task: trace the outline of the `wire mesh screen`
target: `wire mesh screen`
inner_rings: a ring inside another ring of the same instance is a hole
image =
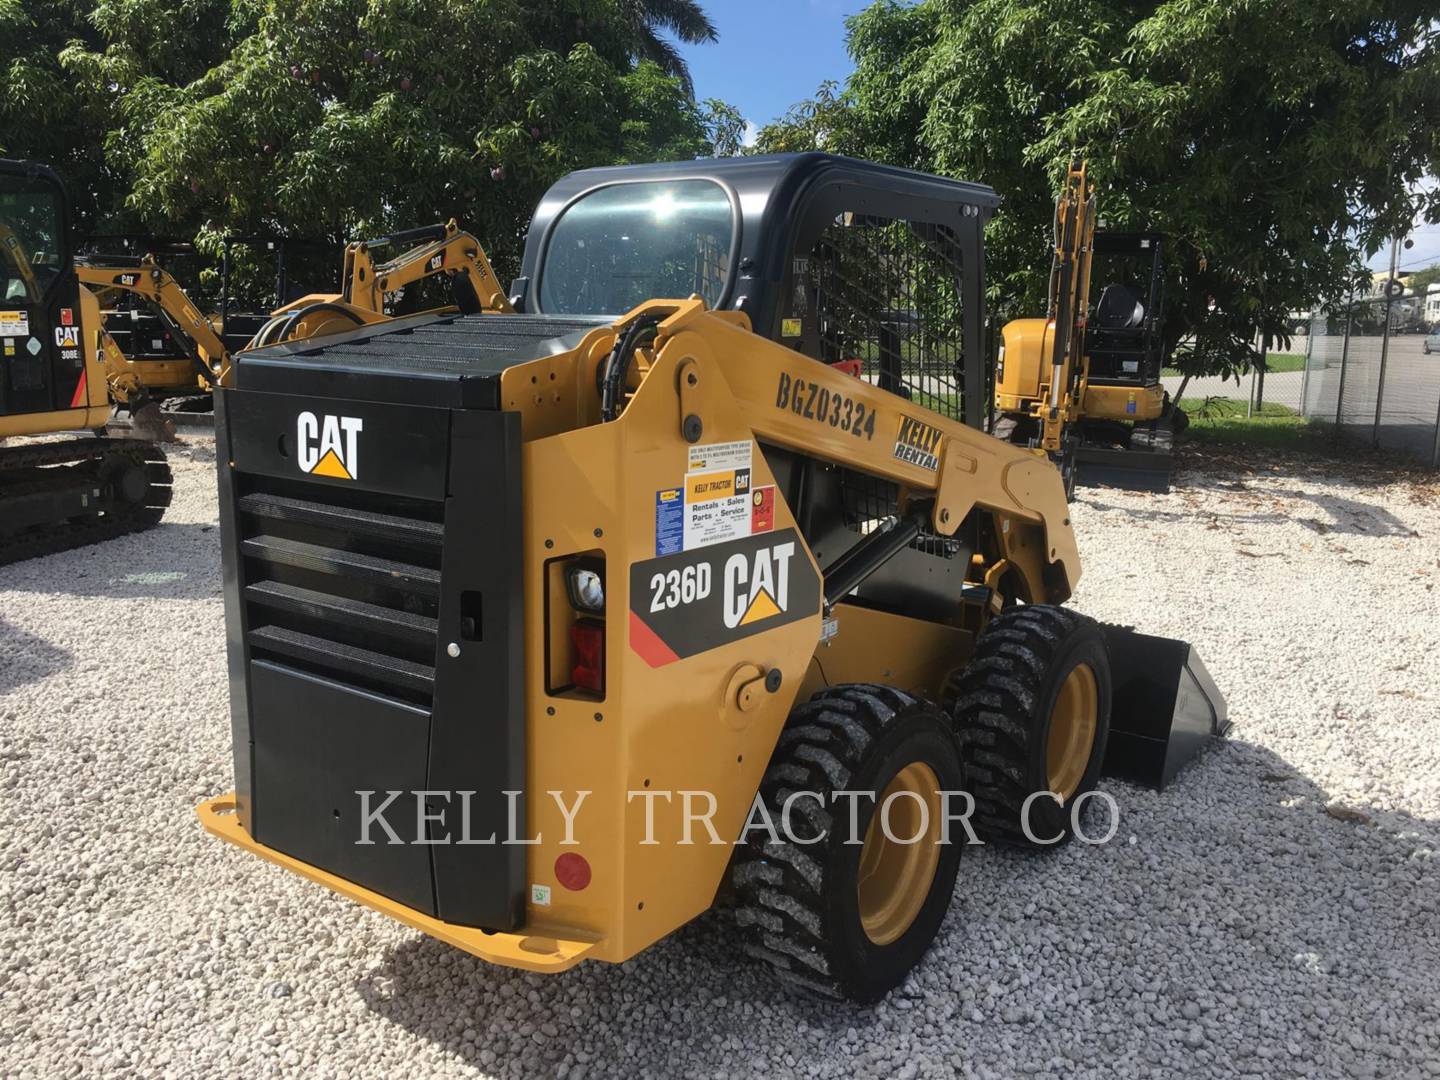
[[[896,483],[842,467],[839,471],[842,517],[845,527],[863,535],[871,533],[887,518],[897,514],[899,490]],[[926,529],[908,546],[912,549],[942,558],[951,558],[962,549],[962,545],[953,538],[942,536]]]
[[[1440,364],[1435,363],[1440,341],[1436,323],[1425,322],[1422,305],[1407,291],[1389,301],[1368,296],[1317,314],[1311,319],[1305,370],[1303,412],[1308,419],[1331,426],[1341,434],[1378,449],[1398,451],[1433,467],[1440,467]]]
[[[702,296],[718,296],[723,294],[728,272],[730,255],[729,244],[713,234],[703,234],[696,237],[697,248],[695,260],[693,292]]]
[[[962,257],[957,235],[947,226],[847,213],[839,215],[824,231],[809,254],[796,259],[791,314],[804,318],[812,309],[820,346],[820,358],[828,363],[858,361],[862,379],[956,420],[962,419],[963,352],[961,291]]]

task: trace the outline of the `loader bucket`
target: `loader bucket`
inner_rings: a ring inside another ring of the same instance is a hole
[[[1214,738],[1223,736],[1230,727],[1224,698],[1192,646],[1184,641],[1142,634],[1128,628],[1106,625],[1104,629],[1110,654],[1113,684],[1110,732],[1102,772],[1160,790]]]

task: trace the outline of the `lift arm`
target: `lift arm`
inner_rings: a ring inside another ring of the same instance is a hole
[[[649,301],[588,336],[575,350],[575,378],[585,401],[616,356],[625,370],[622,406],[645,388],[656,370],[674,373],[679,434],[690,444],[705,438],[706,420],[726,397],[734,402],[757,439],[897,483],[900,521],[892,523],[898,547],[912,528],[952,537],[975,510],[991,518],[1004,565],[997,576],[1012,568],[1025,582],[1028,601],[1064,602],[1080,576],[1080,562],[1060,473],[1044,456],[1007,443],[756,334],[742,313],[709,311],[699,297],[683,301]],[[604,420],[604,393],[597,414],[565,417],[545,396],[531,393],[531,368],[517,364],[502,375],[502,397],[522,412],[525,439],[542,438],[573,423]],[[625,339],[646,340],[632,329],[652,324],[656,336],[624,357]],[[826,572],[843,578],[839,563]],[[878,556],[890,546],[877,541]]]

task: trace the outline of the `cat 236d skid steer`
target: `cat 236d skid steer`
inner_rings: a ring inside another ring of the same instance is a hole
[[[591,170],[564,178],[539,203],[508,314],[427,315],[236,355],[234,388],[217,391],[217,433],[236,790],[198,808],[213,834],[484,959],[540,972],[631,957],[724,899],[748,950],[786,981],[829,996],[872,1001],[898,983],[927,950],[952,900],[963,839],[946,793],[970,792],[980,836],[1025,845],[1067,837],[1073,808],[1106,767],[1157,786],[1224,724],[1224,704],[1187,645],[1101,625],[1065,607],[1081,569],[1060,474],[1044,457],[984,435],[983,226],[999,201],[988,188],[816,153]]]

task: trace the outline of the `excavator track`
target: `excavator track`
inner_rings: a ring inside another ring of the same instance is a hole
[[[172,473],[164,452],[154,443],[131,439],[88,438],[0,447],[0,566],[93,544],[152,527],[160,521],[172,498]],[[36,496],[55,496],[56,517],[14,526],[14,515],[5,513],[7,503],[18,506],[24,499],[34,505]],[[67,503],[62,496],[83,501],[83,506]]]

